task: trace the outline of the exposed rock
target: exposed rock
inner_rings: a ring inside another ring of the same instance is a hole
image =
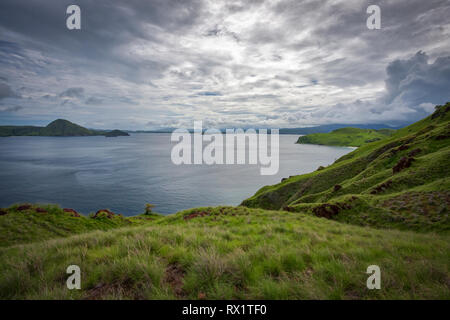
[[[420,153],[422,150],[420,148],[416,148],[418,149],[415,149],[409,152],[408,155],[409,157],[413,157]]]
[[[64,208],[63,211],[69,213],[71,213],[71,216],[74,217],[80,217],[80,214],[76,211],[73,209],[68,208]]]
[[[17,208],[18,211],[22,211],[31,209],[32,206],[30,205],[22,205]]]
[[[436,135],[435,140],[441,140],[448,139],[450,136],[450,134],[442,134],[437,136]]]
[[[165,272],[164,281],[165,282],[170,285],[170,286],[177,297],[180,297],[184,295],[183,286],[183,280],[185,273],[185,272],[182,267],[182,266],[177,263],[173,263],[168,265]]]
[[[318,206],[312,209],[313,213],[318,217],[323,217],[329,219],[330,219],[339,213],[339,211],[352,209],[352,205],[350,203],[346,202],[338,202],[334,204],[325,203]],[[349,202],[352,202],[358,199],[357,197],[353,196],[349,199]]]
[[[410,146],[406,144],[404,144],[400,146],[396,148],[395,148],[390,151],[392,155],[394,155],[399,152],[402,151],[407,150]]]
[[[414,160],[416,160],[412,157],[402,157],[399,161],[393,168],[393,174],[397,173],[403,170],[404,169],[409,168]]]
[[[104,213],[108,219],[112,219],[116,214],[111,211],[107,209],[100,209],[102,210],[98,210],[93,217],[94,219],[96,218],[100,218],[102,213]]]
[[[340,209],[337,205],[325,203],[321,205],[314,208],[313,209],[313,213],[318,217],[323,217],[328,219],[332,219],[331,218],[339,213]]]
[[[188,215],[184,216],[184,220],[188,220],[198,217],[202,217],[208,215],[208,213],[204,211],[200,211],[202,212],[194,212]]]
[[[379,185],[373,189],[370,193],[373,194],[377,194],[384,191],[389,188],[392,184],[392,180],[389,180]]]

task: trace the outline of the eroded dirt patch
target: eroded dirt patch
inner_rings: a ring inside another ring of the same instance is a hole
[[[97,218],[105,217],[109,219],[113,219],[115,216],[119,216],[119,217],[123,216],[121,214],[117,214],[107,209],[100,209],[102,210],[98,210],[93,217],[94,219]]]
[[[76,211],[73,209],[68,208],[64,208],[63,211],[67,213],[70,213],[72,217],[80,217],[80,214]]]
[[[210,214],[204,211],[199,211],[201,212],[194,212],[188,215],[184,216],[184,220],[189,220],[197,217],[201,217],[209,215]]]
[[[382,192],[388,189],[392,184],[392,180],[389,180],[375,187],[370,193],[373,194],[377,194]]]
[[[410,192],[389,199],[383,202],[381,206],[397,212],[408,212],[414,214],[429,216],[435,215],[440,216],[448,214],[450,206],[450,191],[435,191],[431,192]]]
[[[166,283],[171,287],[174,293],[177,297],[181,297],[185,295],[183,288],[183,281],[185,274],[185,272],[181,265],[177,263],[173,263],[168,265],[165,272],[164,281]]]
[[[110,298],[131,297],[136,300],[145,299],[143,295],[139,294],[141,288],[135,284],[134,285],[132,280],[128,278],[129,279],[125,279],[111,283],[100,283],[95,286],[87,291],[84,300],[100,300]]]
[[[23,211],[31,209],[32,206],[30,205],[22,205],[18,207],[17,206],[17,211]]]
[[[354,196],[352,196],[349,201],[350,202],[340,202],[333,204],[325,203],[318,206],[312,209],[313,213],[318,217],[323,217],[329,219],[331,219],[336,215],[343,210],[347,210],[352,208],[352,206],[353,205],[349,204],[358,198]]]

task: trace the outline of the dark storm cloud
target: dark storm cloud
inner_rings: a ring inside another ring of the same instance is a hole
[[[421,117],[432,109],[431,104],[444,102],[449,99],[449,30],[450,3],[445,0],[373,0],[282,0],[278,1],[250,0],[205,1],[201,0],[132,0],[126,1],[90,0],[1,0],[0,8],[0,98],[19,98],[24,101],[24,111],[31,110],[36,114],[57,114],[85,121],[84,125],[110,125],[123,121],[122,127],[132,124],[150,125],[191,126],[193,119],[215,124],[247,121],[254,125],[295,126],[347,121],[362,122],[383,122],[398,119],[412,121]],[[369,30],[366,26],[367,6],[374,3],[381,7],[382,30]],[[66,7],[75,3],[81,7],[81,30],[67,30],[66,25]]]
[[[185,32],[195,21],[201,12],[201,2],[194,0],[179,1],[175,0],[164,0],[150,1],[130,0],[121,2],[117,1],[99,0],[95,1],[79,0],[75,3],[81,8],[82,18],[82,32],[78,32],[78,36],[74,38],[73,34],[65,26],[67,16],[66,9],[74,1],[22,0],[2,0],[0,7],[0,25],[7,29],[62,49],[82,51],[88,47],[87,55],[94,49],[108,53],[105,49],[122,42],[127,38],[135,37],[156,40],[155,35],[142,28],[148,25],[155,26],[168,31]]]
[[[59,94],[59,97],[66,98],[82,98],[84,94],[84,88],[79,87],[75,87],[73,88],[69,88],[66,90],[65,90]]]
[[[88,105],[98,105],[103,103],[103,100],[99,98],[93,97],[89,97],[86,101],[85,103]]]
[[[219,96],[223,95],[219,92],[211,91],[207,91],[203,92],[199,92],[198,95],[203,96]]]
[[[425,52],[419,52],[411,58],[406,60],[396,60],[390,63],[387,68],[386,93],[386,103],[392,103],[395,99],[400,99],[405,103],[411,106],[416,106],[422,103],[430,103],[437,104],[442,103],[449,99],[450,87],[450,56],[440,57],[436,59],[433,63],[429,63],[429,58]]]
[[[84,59],[85,63],[94,63],[96,68],[110,68],[112,64],[125,77],[132,78],[138,68],[130,56],[118,54],[115,48],[132,40],[141,39],[157,43],[165,40],[161,36],[161,31],[182,33],[187,31],[194,23],[202,11],[201,2],[196,0],[179,1],[175,0],[161,0],[151,1],[129,0],[124,2],[103,0],[92,1],[86,0],[79,0],[75,2],[81,9],[82,22],[80,31],[71,31],[66,28],[66,8],[74,1],[22,0],[2,0],[0,4],[0,27],[7,31],[18,34],[27,39],[27,45],[44,51],[50,50],[54,54],[77,60]],[[168,67],[168,63],[148,60],[141,62],[140,68],[155,73],[159,73]],[[16,46],[10,50],[17,52],[21,48]]]
[[[24,108],[21,106],[17,106],[18,105],[14,106],[8,106],[6,107],[0,106],[0,112],[4,113],[8,113],[15,112],[22,110]]]
[[[0,82],[0,99],[11,98],[18,97],[18,95],[12,90],[8,84]]]

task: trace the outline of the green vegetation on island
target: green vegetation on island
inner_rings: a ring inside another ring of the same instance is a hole
[[[393,134],[396,131],[392,129],[364,129],[347,127],[345,128],[337,129],[328,133],[314,133],[299,137],[297,143],[302,144],[311,144],[335,146],[341,146],[358,147],[364,144],[380,140]]]
[[[145,214],[130,218],[119,217],[106,209],[86,217],[53,206],[17,205],[0,211],[0,234],[3,245],[0,249],[0,299],[450,299],[450,222],[448,217],[450,200],[450,183],[448,161],[450,157],[450,103],[437,107],[432,115],[381,140],[366,144],[337,160],[334,164],[309,174],[291,177],[274,186],[266,186],[238,207],[216,207],[196,208],[165,216],[154,215],[149,204]],[[81,290],[67,290],[66,285],[66,267],[75,264],[82,270]],[[381,290],[370,290],[366,287],[367,267],[376,264],[382,269]]]
[[[113,130],[109,132],[104,133],[105,137],[113,137],[124,136],[128,136],[130,135],[126,132],[119,130]]]
[[[61,119],[57,119],[49,124],[45,127],[31,126],[0,126],[0,137],[15,136],[105,136],[109,137],[114,136],[126,136],[129,134],[119,130],[107,131],[94,130],[88,129],[71,122],[67,120]]]
[[[276,185],[263,187],[252,197],[246,200],[242,204],[249,207],[299,212],[364,226],[405,229],[419,231],[450,232],[449,208],[450,204],[450,168],[448,164],[450,157],[450,102],[444,106],[438,106],[432,115],[418,122],[397,131],[392,135],[382,140],[366,144],[337,160],[334,164],[311,173],[292,177]]]

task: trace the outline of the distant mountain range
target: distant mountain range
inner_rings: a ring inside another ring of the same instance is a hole
[[[63,119],[57,119],[49,124],[45,127],[31,126],[0,126],[0,137],[13,136],[61,136],[59,137],[68,136],[104,136],[108,137],[127,136],[130,134],[119,130],[108,131],[92,130]]]
[[[303,135],[315,133],[328,133],[338,129],[352,127],[350,128],[369,129],[377,129],[375,130],[384,129],[399,129],[404,127],[410,124],[405,122],[398,122],[393,125],[381,124],[336,124],[322,125],[310,127],[296,128],[284,128],[280,129],[280,134],[301,134]]]
[[[296,134],[303,135],[315,133],[328,133],[332,131],[337,129],[350,127],[354,128],[367,129],[400,129],[410,124],[408,123],[398,122],[393,125],[381,124],[336,124],[322,125],[309,127],[287,128],[283,128],[279,129],[279,134]],[[127,132],[140,133],[171,133],[177,128],[160,128],[162,129],[148,130],[137,130],[135,131],[127,130]],[[222,128],[221,127],[220,131],[224,133],[226,129]],[[195,130],[192,129],[186,129],[191,133]],[[270,133],[270,128],[267,128],[269,133]],[[235,128],[228,128],[231,129],[237,129]],[[249,128],[243,128],[245,130]],[[206,129],[202,130],[205,131]]]
[[[0,137],[11,136],[102,136],[113,137],[130,135],[127,133],[171,133],[177,128],[165,128],[153,130],[103,130],[89,129],[63,119],[57,119],[49,124],[45,127],[33,126],[0,126]],[[393,129],[399,129],[409,124],[406,123],[396,123],[395,125],[377,124],[333,124],[308,127],[290,128],[283,128],[279,129],[279,134],[293,134],[304,135],[316,133],[328,133],[334,130],[342,128],[349,127],[364,129],[382,129],[386,128]],[[194,129],[188,129],[188,131],[192,133]],[[220,129],[224,134],[226,129]],[[245,130],[249,128],[244,128]]]

